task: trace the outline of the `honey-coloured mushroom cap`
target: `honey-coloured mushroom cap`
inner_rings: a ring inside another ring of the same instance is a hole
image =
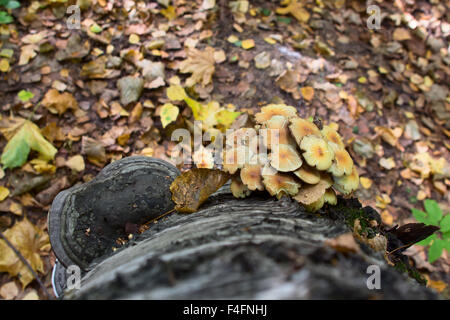
[[[306,210],[309,212],[315,212],[319,210],[323,207],[325,203],[325,199],[324,196],[322,196],[316,201],[311,204],[307,205],[305,205]]]
[[[244,198],[248,196],[251,192],[246,185],[244,185],[239,176],[240,175],[235,175],[232,177],[232,181],[230,187],[232,193],[234,197],[239,198]]]
[[[334,177],[334,181],[333,188],[342,193],[347,195],[354,191],[358,189],[359,183],[359,175],[357,171],[355,165],[350,175],[344,175],[340,177]]]
[[[316,184],[320,181],[321,177],[320,172],[306,164],[302,164],[302,166],[293,173],[303,181],[309,184]]]
[[[330,126],[324,126],[321,131],[322,135],[325,139],[325,140],[333,143],[337,145],[341,148],[345,148],[345,146],[342,140],[342,138],[335,129]]]
[[[328,171],[333,174],[333,176],[339,177],[345,175],[350,175],[352,171],[353,167],[353,161],[349,154],[345,149],[341,148],[337,149],[332,147],[333,150],[334,148],[334,159],[332,164]]]
[[[289,172],[297,170],[302,164],[302,160],[298,152],[290,145],[285,144],[281,144],[276,148],[274,149],[270,155],[271,165],[279,171],[284,172]]]
[[[288,118],[296,116],[297,111],[294,107],[282,104],[270,104],[266,106],[261,108],[261,112],[255,114],[255,118],[256,122],[262,124],[269,120],[274,116],[276,115],[280,115],[285,117]]]
[[[291,118],[289,128],[292,135],[299,146],[300,146],[303,139],[305,137],[309,135],[315,135],[319,137],[321,136],[320,130],[319,130],[315,124],[305,119],[296,117],[297,118]]]
[[[288,195],[293,196],[297,194],[300,187],[301,187],[300,183],[295,180],[295,178],[287,174],[279,173],[267,174],[267,171],[271,170],[264,170],[267,168],[263,168],[263,183],[267,190],[271,196],[275,196],[279,199],[284,195]]]
[[[334,153],[332,149],[324,139],[317,137],[313,135],[310,135],[303,138],[300,146],[302,150],[304,150],[303,156],[307,163],[311,166],[315,167],[319,170],[326,170],[331,167],[334,156]]]
[[[229,148],[244,146],[248,147],[252,150],[252,148],[257,149],[258,139],[258,135],[257,131],[253,128],[240,128],[236,130],[228,130],[225,139],[226,147]]]
[[[262,166],[259,164],[245,164],[243,168],[241,169],[240,173],[240,177],[243,184],[247,186],[249,190],[258,190],[262,191],[264,190],[264,186],[262,182],[262,176],[261,174],[262,170]]]
[[[284,116],[276,115],[269,119],[266,123],[263,130],[268,130],[266,131],[267,139],[267,148],[272,149],[280,144],[287,144],[291,143],[290,133],[288,128],[289,122]]]
[[[214,158],[213,154],[211,150],[201,146],[199,149],[194,152],[192,157],[193,161],[197,168],[201,168],[212,169],[214,166]]]
[[[253,155],[249,148],[244,146],[241,146],[233,148],[228,148],[223,151],[223,171],[233,174],[239,169],[241,169],[246,163],[250,163],[250,159],[251,159]]]
[[[337,199],[335,191],[331,188],[327,189],[324,195],[324,199],[325,203],[331,204],[332,205],[336,205],[337,203]]]

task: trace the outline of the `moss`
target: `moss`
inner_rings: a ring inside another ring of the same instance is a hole
[[[427,284],[427,280],[413,267],[403,261],[399,260],[395,264],[394,268],[398,271],[402,273],[407,273],[409,277],[415,279],[418,283],[422,285],[426,285]]]

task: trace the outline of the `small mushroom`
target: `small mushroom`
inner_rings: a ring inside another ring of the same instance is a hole
[[[247,186],[243,184],[242,180],[240,179],[239,175],[236,175],[232,177],[232,181],[230,187],[232,193],[234,197],[239,198],[244,198],[249,195],[250,195],[251,191],[247,188]]]
[[[334,156],[334,152],[325,140],[321,138],[317,137],[313,135],[310,135],[303,138],[300,146],[302,150],[307,151],[303,155],[307,163],[311,166],[315,166],[319,170],[326,170],[331,167]]]
[[[344,149],[338,148],[340,149],[334,150],[334,159],[332,164],[328,171],[333,174],[333,176],[339,177],[345,174],[346,175],[350,175],[352,171],[353,167],[353,161],[348,152]]]
[[[303,185],[302,187],[297,194],[292,198],[301,203],[306,205],[310,205],[317,201],[324,196],[328,183],[324,180],[320,180],[319,183],[312,185]]]
[[[281,144],[287,144],[291,143],[290,134],[288,127],[289,121],[283,116],[278,115],[274,116],[266,122],[265,128],[267,131],[267,147],[272,150],[276,145]]]
[[[273,149],[270,158],[272,167],[273,167],[279,171],[284,172],[289,172],[294,171],[299,168],[302,164],[302,160],[300,156],[296,150],[292,146],[285,144],[280,144],[274,151]]]
[[[262,191],[264,190],[264,186],[262,182],[262,175],[261,177],[262,166],[259,164],[245,164],[243,168],[241,169],[240,173],[240,177],[243,184],[247,186],[249,190],[258,190]]]
[[[237,170],[242,168],[246,163],[250,163],[250,160],[253,155],[248,147],[242,146],[237,146],[239,147],[225,149],[223,156],[223,170],[233,175]]]
[[[322,196],[316,201],[309,205],[305,205],[306,210],[309,212],[315,212],[322,208],[323,207],[325,203],[325,199],[324,196]]]
[[[302,139],[306,136],[310,135],[314,135],[321,136],[320,132],[316,125],[313,123],[307,120],[300,118],[294,118],[290,119],[290,123],[289,127],[290,131],[298,145],[300,146]]]
[[[225,140],[226,146],[229,148],[245,146],[252,148],[256,148],[258,143],[258,136],[257,131],[253,128],[241,128],[237,130],[233,130],[226,135]]]
[[[325,203],[331,204],[332,205],[336,205],[337,203],[337,199],[335,191],[331,188],[327,189],[324,195],[324,199]]]
[[[214,166],[214,158],[213,154],[211,150],[201,146],[199,149],[194,152],[192,157],[193,161],[197,168],[203,168],[212,169]]]
[[[345,146],[340,135],[339,135],[337,131],[330,126],[324,126],[322,130],[321,131],[323,137],[328,141],[334,143],[340,147],[340,148],[344,148]]]
[[[280,115],[285,117],[288,118],[296,116],[297,111],[294,107],[285,105],[283,104],[270,104],[266,106],[261,108],[261,112],[260,112],[255,115],[255,119],[258,123],[262,124],[269,120],[274,116],[276,115]]]
[[[298,170],[293,173],[303,181],[309,184],[317,184],[320,180],[321,176],[319,172],[315,169],[311,167],[306,164],[303,164]]]
[[[344,175],[340,177],[334,177],[334,181],[333,188],[340,192],[344,194],[349,194],[357,189],[359,185],[359,176],[355,166],[353,169],[350,175]]]
[[[287,174],[279,173],[273,173],[276,172],[272,167],[271,170],[267,170],[267,168],[263,168],[263,183],[271,196],[275,196],[279,199],[284,195],[289,195],[293,196],[297,194],[300,187],[300,183],[295,180],[295,178]]]

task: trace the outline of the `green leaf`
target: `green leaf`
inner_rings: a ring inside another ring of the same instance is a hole
[[[434,262],[435,261],[440,258],[441,255],[444,247],[445,245],[444,241],[440,239],[436,239],[430,247],[428,253],[428,258],[430,263]]]
[[[22,90],[18,93],[18,97],[22,102],[26,102],[28,101],[34,97],[34,94],[31,92],[26,90]]]
[[[92,26],[91,24],[90,31],[94,33],[98,33],[102,32],[102,26],[101,28],[98,24],[94,23]]]
[[[15,9],[20,7],[20,3],[17,1],[8,1],[8,3],[4,6],[8,9]]]
[[[430,199],[426,199],[424,202],[424,206],[428,214],[430,219],[435,223],[432,224],[437,225],[438,225],[438,223],[442,218],[442,212],[438,204],[435,200]]]
[[[421,241],[416,243],[418,245],[422,246],[426,246],[430,244],[433,240],[437,239],[437,238],[436,234],[434,234]]]
[[[44,160],[49,160],[53,159],[57,151],[55,147],[42,136],[39,128],[35,124],[28,120],[25,120],[17,132],[8,142],[4,149],[0,160],[4,167],[5,168],[12,168],[21,166],[26,162],[30,149],[37,151]]]
[[[442,234],[442,238],[445,239],[449,239],[450,241],[450,231],[448,231],[443,233]]]
[[[422,211],[414,208],[412,208],[412,211],[413,215],[418,221],[428,225],[432,224],[432,221],[425,212]]]
[[[450,214],[448,214],[441,220],[440,224],[441,232],[446,233],[444,232],[450,231]]]
[[[12,22],[13,20],[13,19],[8,13],[4,11],[0,11],[0,24],[8,24]]]

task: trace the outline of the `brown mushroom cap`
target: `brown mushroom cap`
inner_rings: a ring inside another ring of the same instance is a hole
[[[331,188],[327,189],[324,195],[324,199],[325,203],[331,204],[332,205],[336,205],[337,203],[337,199],[335,191]]]
[[[317,201],[324,196],[325,192],[327,188],[328,182],[324,180],[320,180],[317,184],[311,185],[303,185],[300,189],[298,193],[292,198],[301,203],[306,205],[310,205]]]
[[[332,149],[324,139],[317,137],[313,135],[310,135],[303,138],[300,146],[302,150],[307,151],[303,155],[307,163],[311,166],[315,166],[319,170],[326,170],[331,167],[333,158],[334,158],[334,153]]]
[[[247,186],[243,184],[239,176],[240,175],[236,175],[232,177],[232,181],[230,187],[232,193],[234,197],[239,198],[244,198],[250,194],[251,192],[247,187]]]
[[[203,168],[212,169],[214,166],[214,158],[213,154],[211,150],[201,146],[199,149],[194,152],[192,157],[193,161],[197,168]]]
[[[354,166],[350,175],[344,175],[340,177],[334,177],[334,181],[333,188],[340,192],[344,194],[348,194],[358,189],[359,183],[359,175],[357,171],[355,166]]]
[[[242,146],[246,146],[253,150],[252,147],[256,149],[258,142],[258,135],[257,131],[253,128],[242,128],[235,130],[229,130],[225,137],[226,148],[230,148]]]
[[[353,167],[353,161],[348,152],[344,149],[336,149],[338,150],[334,150],[334,159],[332,164],[328,171],[333,174],[333,176],[339,177],[345,174],[347,175],[351,174]]]
[[[250,163],[250,159],[251,159],[253,155],[248,147],[242,146],[237,147],[225,149],[223,153],[223,170],[233,175],[237,170],[242,168],[246,163]]]
[[[257,122],[261,124],[264,123],[272,118],[273,116],[278,115],[285,116],[283,117],[289,118],[295,116],[296,116],[297,111],[294,107],[285,105],[283,104],[270,104],[266,106],[261,108],[261,112],[257,113],[255,116],[256,123]]]
[[[344,148],[345,146],[342,140],[342,138],[335,129],[334,129],[330,126],[324,126],[321,131],[322,135],[325,139],[327,141],[334,143],[340,147],[340,148]]]
[[[276,115],[269,119],[266,123],[265,128],[267,131],[267,146],[270,150],[275,146],[281,144],[287,144],[291,143],[290,133],[288,127],[289,122],[284,116]]]
[[[259,164],[247,164],[241,169],[240,174],[241,182],[247,186],[249,190],[258,190],[262,191],[264,190],[264,186],[262,182],[262,176],[261,174],[262,170],[262,166]]]
[[[320,172],[319,172],[315,169],[311,167],[306,164],[302,164],[302,166],[293,173],[303,181],[309,184],[316,184],[320,181],[321,177]]]
[[[270,195],[275,196],[279,199],[284,195],[289,195],[293,196],[297,194],[300,187],[300,183],[295,180],[295,178],[287,174],[279,173],[267,174],[267,168],[263,168],[263,183]]]
[[[321,136],[320,131],[315,124],[307,120],[300,118],[296,117],[298,118],[291,118],[289,128],[292,135],[299,146],[301,145],[301,142],[304,137],[310,135],[314,135]]]
[[[294,171],[302,165],[302,161],[300,156],[296,150],[290,145],[285,144],[281,144],[273,150],[270,156],[271,163],[272,167],[273,167],[279,171],[283,172],[287,172]]]

